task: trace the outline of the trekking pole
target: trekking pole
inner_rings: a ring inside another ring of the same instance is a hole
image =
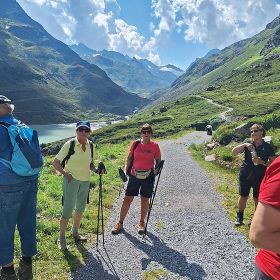
[[[98,248],[99,238],[99,231],[100,219],[101,217],[102,234],[103,246],[105,245],[104,236],[104,223],[103,206],[102,188],[102,174],[104,174],[106,173],[106,169],[103,163],[101,161],[98,166],[99,180],[99,194],[98,209],[97,226],[97,246]]]
[[[159,162],[157,169],[158,167],[158,177],[154,191],[153,191],[151,199],[150,198],[149,209],[147,219],[145,226],[143,237],[144,238],[145,238],[147,231],[147,227],[149,219],[153,204],[157,189],[161,174],[162,169],[164,164],[164,160],[161,160],[160,163]]]

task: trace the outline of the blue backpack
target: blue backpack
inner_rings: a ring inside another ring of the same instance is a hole
[[[0,162],[13,170],[17,174],[21,176],[30,176],[35,175],[39,173],[43,166],[43,159],[38,139],[37,131],[34,130],[26,125],[22,123],[16,124],[11,124],[4,122],[0,122],[0,125],[4,126],[7,130],[13,149],[12,156],[10,161],[0,158]]]

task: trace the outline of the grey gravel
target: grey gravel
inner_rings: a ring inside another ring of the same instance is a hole
[[[102,246],[102,237],[97,251],[95,243],[90,251],[85,265],[72,274],[70,279],[126,279],[130,280],[143,279],[144,271],[153,271],[159,269],[166,273],[159,279],[191,279],[195,280],[204,279],[219,280],[234,279],[253,279],[253,273],[255,250],[241,233],[236,231],[233,224],[228,219],[226,212],[221,206],[222,197],[216,193],[208,174],[193,160],[186,148],[192,143],[201,143],[210,139],[204,132],[194,132],[186,136],[176,140],[165,141],[160,143],[162,154],[165,163],[159,183],[148,227],[148,234],[145,240],[137,232],[137,226],[139,219],[140,199],[136,197],[124,225],[125,232],[118,235],[113,235],[109,232],[117,220],[124,193],[117,199],[110,218],[105,235],[105,247]]]

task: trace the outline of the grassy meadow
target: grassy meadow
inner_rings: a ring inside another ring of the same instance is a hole
[[[203,99],[191,96],[192,97],[186,97],[176,102],[168,102],[163,105],[151,108],[146,111],[132,117],[127,121],[119,123],[97,130],[91,135],[95,140],[95,162],[104,161],[108,173],[102,176],[103,184],[103,199],[105,222],[106,222],[115,199],[118,195],[122,184],[118,176],[118,166],[123,166],[130,143],[134,139],[139,138],[139,132],[142,124],[148,122],[154,127],[154,137],[158,139],[170,137],[177,137],[184,134],[193,129],[201,127],[204,130],[205,125],[210,121],[217,122],[217,116],[223,109],[207,102]],[[83,265],[87,256],[87,249],[95,242],[97,221],[98,195],[99,175],[92,175],[91,183],[94,189],[90,191],[90,201],[84,214],[81,226],[81,233],[87,236],[89,241],[83,244],[76,244],[71,237],[71,230],[72,222],[69,223],[68,229],[67,240],[69,244],[69,250],[65,252],[60,251],[57,246],[57,241],[59,234],[59,222],[61,213],[62,177],[57,174],[51,165],[54,155],[45,156],[45,164],[39,180],[38,205],[37,212],[37,223],[38,253],[34,259],[34,279],[68,279],[70,273],[74,271],[80,266]],[[163,273],[160,271],[154,271],[145,273],[145,279],[157,279],[152,277],[159,277]],[[18,260],[20,256],[20,249],[19,238],[17,234],[16,238],[15,259]],[[57,143],[46,145],[52,150],[57,150]],[[160,109],[165,106],[164,112]]]
[[[218,115],[226,109],[214,105],[199,97],[189,96],[176,101],[167,102],[150,108],[145,111],[132,116],[129,120],[96,130],[92,135],[95,142],[95,162],[103,161],[106,166],[108,173],[103,176],[103,191],[105,222],[109,216],[111,208],[122,185],[118,175],[118,165],[123,166],[126,155],[130,144],[133,139],[139,138],[139,130],[143,123],[149,122],[154,127],[154,137],[158,140],[178,137],[192,130],[204,130],[206,125],[210,123],[218,127],[213,137],[217,143],[225,137],[234,136],[234,129],[243,122],[259,122],[269,128],[268,134],[273,136],[273,141],[276,151],[280,151],[280,127],[278,128],[280,117],[277,112],[257,117],[249,117],[245,120],[238,120],[223,124]],[[71,237],[71,228],[72,222],[69,223],[67,238],[70,247],[68,251],[62,253],[57,247],[57,240],[59,232],[59,223],[61,211],[62,177],[56,174],[51,164],[54,155],[50,155],[45,157],[45,165],[40,178],[39,184],[37,222],[38,253],[34,260],[34,279],[68,279],[69,274],[85,263],[87,255],[87,249],[96,241],[96,233],[99,175],[93,175],[91,181],[93,188],[90,193],[90,202],[82,220],[81,233],[88,237],[89,242],[82,244],[75,244]],[[238,196],[237,174],[242,157],[232,155],[231,150],[236,143],[231,141],[228,145],[218,145],[215,149],[210,151],[206,149],[205,145],[192,146],[191,151],[194,157],[202,166],[208,170],[214,181],[216,190],[224,196],[223,204],[231,220],[234,222]],[[142,276],[146,279],[160,279],[163,271],[148,271]],[[253,213],[253,204],[251,199],[245,213],[245,223],[249,223]],[[204,162],[204,156],[215,152],[217,160],[213,163]],[[16,240],[16,260],[21,255],[18,235]],[[232,104],[213,98],[213,93],[205,95],[218,102],[228,106]],[[57,143],[47,145],[50,151],[57,149]],[[238,229],[247,234],[249,227],[245,226]],[[235,140],[244,141],[246,137]]]
[[[209,153],[204,145],[193,145],[190,147],[190,151],[193,157],[203,168],[207,170],[214,184],[216,191],[221,194],[223,198],[222,205],[225,209],[227,213],[230,220],[234,222],[236,218],[236,214],[238,197],[238,175],[239,167],[241,163],[241,156],[237,156],[233,157],[231,151],[228,146],[227,148],[221,147],[214,150]],[[254,205],[253,200],[251,197],[248,201],[244,216],[244,226],[238,227],[237,230],[242,231],[248,238],[249,231],[249,227],[247,226],[250,222],[254,212]],[[207,154],[215,153],[217,159],[214,163],[205,161],[204,158]]]
[[[93,188],[90,192],[90,201],[84,214],[81,226],[81,233],[87,236],[89,240],[87,243],[75,243],[71,236],[71,231],[72,221],[70,221],[68,228],[67,240],[69,244],[69,250],[64,252],[60,251],[57,246],[57,241],[59,234],[59,222],[61,213],[62,177],[57,174],[52,166],[53,155],[45,158],[44,167],[40,177],[39,185],[37,215],[37,228],[38,252],[34,260],[34,279],[68,279],[69,273],[75,270],[78,266],[83,265],[87,256],[87,250],[91,244],[95,242],[96,235],[99,186],[99,175],[92,175],[91,184]],[[127,149],[128,143],[125,142],[121,144],[101,146],[95,149],[95,162],[103,161],[107,169],[107,174],[102,176],[103,190],[103,198],[104,216],[105,220],[108,218],[112,205],[123,183],[119,180],[117,167],[123,164]],[[17,235],[15,252],[17,261],[21,253],[20,248],[19,239]]]

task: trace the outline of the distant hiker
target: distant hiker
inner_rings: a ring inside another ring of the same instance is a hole
[[[213,129],[212,125],[207,125],[205,129],[206,129],[207,135],[212,135]]]
[[[244,153],[244,160],[240,169],[239,178],[239,195],[237,216],[235,224],[237,226],[243,225],[243,218],[251,186],[253,189],[253,197],[256,208],[258,201],[259,189],[260,185],[265,173],[266,168],[275,158],[275,154],[271,145],[267,143],[261,138],[265,136],[265,131],[263,127],[259,124],[255,124],[250,127],[251,140],[250,142],[241,144],[232,149],[233,154]]]
[[[250,229],[250,237],[252,244],[259,248],[260,248],[256,257],[255,276],[254,280],[259,280],[280,279],[280,201],[280,157],[278,157],[267,169],[266,173],[261,185],[260,189],[259,202],[254,215]]]
[[[134,197],[138,195],[140,190],[141,200],[141,210],[140,221],[138,227],[139,234],[143,234],[145,229],[145,219],[148,212],[149,204],[149,198],[151,198],[153,190],[156,172],[155,166],[161,161],[161,154],[159,146],[156,142],[151,141],[152,133],[152,127],[148,124],[144,124],[141,129],[141,139],[133,142],[130,148],[125,167],[126,173],[129,177],[129,179],[126,190],[120,213],[119,220],[113,228],[111,233],[115,234],[119,233],[123,227],[123,223]]]
[[[60,235],[58,241],[58,245],[61,250],[67,250],[67,244],[65,234],[69,218],[71,218],[73,210],[75,209],[73,220],[72,235],[75,241],[87,241],[87,239],[78,232],[82,216],[86,206],[90,183],[91,170],[96,171],[93,161],[93,143],[88,140],[88,137],[91,131],[90,123],[87,121],[79,121],[76,125],[76,138],[66,142],[56,156],[53,162],[54,168],[64,176],[62,185],[63,191],[63,209],[60,224]],[[71,150],[74,150],[70,154]]]
[[[38,174],[42,166],[43,162],[37,135],[37,133],[14,118],[12,114],[14,107],[10,99],[0,94],[0,186],[0,253],[1,279],[18,279],[15,273],[13,260],[14,258],[14,242],[15,226],[18,229],[21,243],[21,251],[22,255],[19,262],[19,276],[32,277],[32,257],[37,253],[36,242],[36,211],[38,183]],[[22,153],[22,147],[28,152],[29,159],[35,161],[35,166],[29,164],[28,160]],[[17,165],[14,156],[18,156],[20,160]]]

